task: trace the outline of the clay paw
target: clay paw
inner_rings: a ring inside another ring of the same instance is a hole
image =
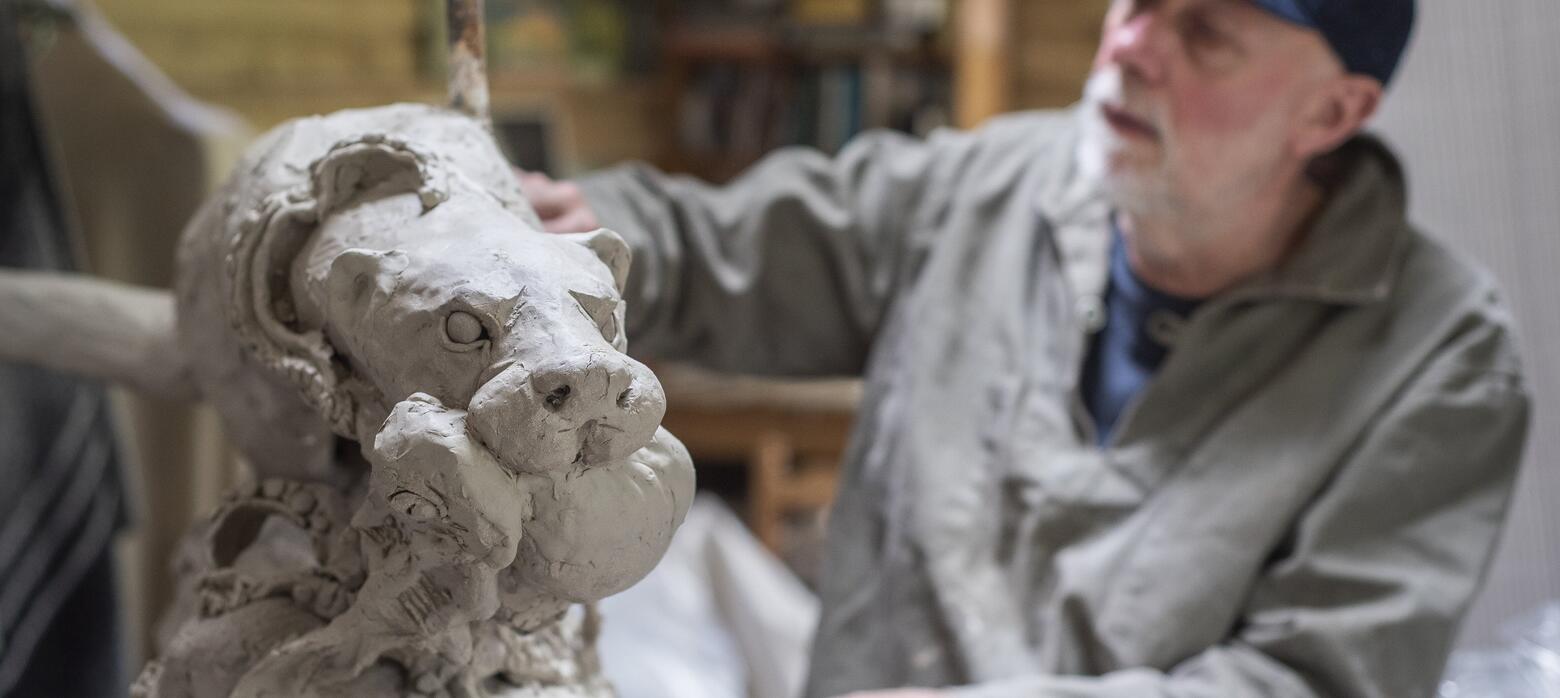
[[[515,475],[507,469],[468,431],[465,411],[445,407],[433,397],[418,393],[397,404],[374,440],[369,494],[411,535],[422,535],[422,544],[450,543],[464,563],[479,562],[494,570],[509,566],[521,536],[525,492]]]

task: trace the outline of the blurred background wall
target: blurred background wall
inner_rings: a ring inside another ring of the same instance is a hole
[[[493,111],[500,135],[521,165],[563,176],[631,158],[720,182],[776,146],[801,143],[831,150],[865,128],[888,127],[921,133],[942,125],[969,127],[1003,111],[1064,106],[1076,100],[1092,59],[1106,0],[488,0]],[[1538,400],[1538,420],[1516,512],[1490,584],[1467,628],[1466,641],[1487,641],[1496,622],[1545,599],[1560,598],[1560,517],[1549,504],[1560,496],[1560,478],[1551,464],[1560,442],[1560,380],[1549,359],[1560,354],[1560,324],[1553,271],[1560,262],[1560,131],[1549,122],[1560,109],[1560,86],[1551,77],[1560,55],[1545,33],[1560,25],[1560,4],[1547,0],[1504,0],[1500,3],[1424,0],[1420,34],[1378,125],[1410,164],[1415,217],[1432,232],[1490,265],[1507,289],[1525,330],[1524,346]],[[443,102],[442,2],[425,0],[96,0],[103,14],[158,69],[193,98],[233,110],[257,133],[291,116],[404,100]],[[827,500],[830,465],[849,422],[852,385],[822,385],[789,392],[764,384],[710,384],[694,376],[669,421],[701,460],[701,481],[746,496],[748,520],[772,546],[784,552],[778,520]],[[171,541],[225,477],[188,487],[162,484],[222,452],[198,414],[178,430],[142,428],[144,481],[157,491],[144,515],[158,545],[147,556],[139,614],[152,618],[165,600],[157,585]],[[89,209],[84,223],[98,229],[94,254],[100,270],[142,283],[165,284],[174,235],[132,232],[130,209]],[[119,115],[106,105],[60,120],[62,128],[111,130]],[[116,151],[151,172],[158,165],[99,139],[78,150],[78,161]],[[205,154],[205,186],[233,160],[230,148]],[[195,196],[183,196],[161,212],[182,219]],[[735,467],[705,469],[706,460]],[[792,561],[806,572],[806,553]]]
[[[1465,627],[1464,644],[1484,644],[1493,640],[1498,622],[1560,597],[1560,473],[1555,464],[1560,455],[1560,307],[1560,130],[1555,120],[1560,111],[1560,49],[1553,37],[1560,24],[1560,4],[1550,0],[1503,0],[1493,3],[1472,3],[1459,0],[1423,0],[1417,35],[1400,79],[1388,98],[1377,126],[1405,159],[1409,175],[1412,216],[1428,231],[1483,262],[1496,276],[1517,313],[1530,387],[1536,397],[1536,413],[1528,455],[1508,529],[1489,582]]]

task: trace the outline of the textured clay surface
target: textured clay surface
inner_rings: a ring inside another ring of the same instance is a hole
[[[632,585],[659,561],[693,497],[693,468],[684,447],[659,426],[665,399],[655,375],[624,353],[622,289],[630,253],[615,232],[546,235],[482,123],[453,111],[417,105],[396,105],[295,120],[266,134],[184,231],[176,293],[171,296],[63,276],[0,273],[0,306],[40,312],[0,312],[0,355],[113,378],[164,395],[199,397],[213,404],[256,476],[191,532],[177,563],[179,594],[158,659],[147,666],[131,691],[145,698],[352,696],[605,696],[613,693],[597,671],[595,601]]]

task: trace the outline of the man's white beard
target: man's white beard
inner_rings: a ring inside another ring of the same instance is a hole
[[[1162,119],[1152,106],[1128,98],[1122,71],[1113,67],[1103,67],[1090,74],[1084,93],[1085,118],[1077,148],[1076,158],[1082,176],[1100,182],[1105,196],[1114,208],[1138,215],[1163,216],[1177,209],[1171,173],[1166,169],[1169,155],[1173,149]],[[1133,145],[1111,127],[1100,111],[1104,104],[1127,108],[1130,113],[1148,120],[1158,133],[1161,158],[1157,168],[1149,170],[1140,163],[1117,163]]]

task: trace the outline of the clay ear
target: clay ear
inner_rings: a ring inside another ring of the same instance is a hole
[[[425,211],[449,198],[444,174],[432,158],[398,141],[370,135],[361,139],[336,144],[327,154],[311,165],[311,183],[317,214],[320,218],[355,201],[411,192],[418,193]]]
[[[320,331],[301,328],[287,271],[320,221],[335,210],[358,201],[405,192],[417,192],[426,211],[448,198],[450,175],[437,159],[396,140],[376,134],[337,143],[327,154],[311,165],[309,178],[295,187],[273,193],[243,219],[229,243],[226,259],[228,275],[224,280],[229,316],[236,334],[255,363],[298,388],[302,397],[328,421],[336,435],[356,439],[356,399],[343,383],[348,379],[334,349]],[[377,266],[366,258],[347,261],[347,265]]]
[[[343,388],[333,358],[335,352],[320,332],[300,327],[287,270],[318,219],[312,198],[285,191],[267,199],[259,210],[244,220],[233,240],[226,260],[229,272],[223,282],[227,292],[228,315],[234,331],[254,364],[271,372],[276,378],[296,386],[305,402],[316,409],[338,435],[355,439],[353,419],[356,410],[352,398]]]
[[[631,264],[632,254],[628,244],[616,233],[603,227],[591,232],[562,235],[590,249],[610,270],[617,290],[620,294],[624,293],[627,278]]]

